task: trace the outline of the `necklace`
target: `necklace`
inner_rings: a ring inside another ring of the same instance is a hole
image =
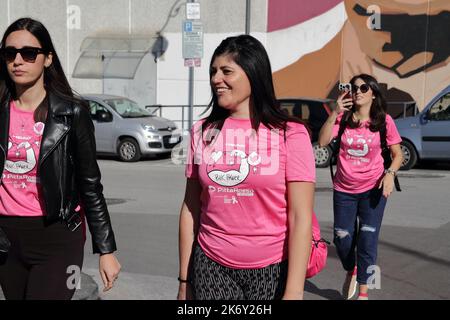
[[[22,118],[24,117],[19,116],[20,122],[20,127],[22,134],[24,133],[26,125],[26,119]]]
[[[23,134],[29,124],[28,118],[29,114],[28,112],[24,110],[19,108],[16,103],[15,107],[16,113],[16,117],[15,117],[19,123],[20,130],[22,134]]]
[[[25,130],[25,124],[22,118],[21,131],[24,132]]]

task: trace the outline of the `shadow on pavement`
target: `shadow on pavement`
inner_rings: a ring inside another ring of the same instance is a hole
[[[450,161],[446,162],[433,161],[429,160],[423,160],[419,162],[413,169],[417,169],[436,170],[449,170],[450,172]]]
[[[342,296],[339,291],[332,289],[321,289],[319,288],[313,283],[308,280],[306,280],[304,289],[305,291],[318,296],[325,298],[329,300],[343,300]]]

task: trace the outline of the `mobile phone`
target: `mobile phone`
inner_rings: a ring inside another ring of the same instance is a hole
[[[339,87],[338,85],[339,91],[347,91],[347,93],[344,98],[351,98],[352,96],[352,85],[349,83],[339,83]]]

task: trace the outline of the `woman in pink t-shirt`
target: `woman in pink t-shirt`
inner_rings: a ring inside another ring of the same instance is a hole
[[[100,180],[100,173],[96,159],[94,128],[88,109],[83,101],[75,96],[67,80],[47,29],[43,24],[30,18],[21,18],[12,23],[6,30],[0,44],[0,171],[1,175],[0,188],[0,244],[10,242],[10,248],[4,247],[0,252],[0,285],[6,298],[15,300],[28,299],[71,299],[80,283],[84,251],[84,216],[87,221],[92,238],[93,252],[99,254],[99,270],[107,291],[111,288],[120,270],[120,265],[115,257],[116,243]]]
[[[308,131],[300,121],[291,118],[281,111],[276,101],[273,87],[270,64],[266,51],[259,41],[248,35],[226,38],[214,52],[210,66],[210,82],[212,91],[211,114],[194,126],[191,135],[191,146],[186,169],[187,185],[180,216],[179,251],[180,255],[179,286],[178,299],[212,299],[302,299],[307,265],[311,248],[313,199],[315,180],[314,158]]]
[[[402,153],[400,147],[401,139],[392,118],[386,114],[386,104],[378,83],[371,75],[361,74],[351,78],[352,89],[350,94],[346,91],[339,96],[336,109],[332,112],[320,131],[319,142],[322,147],[329,144],[333,137],[338,136],[340,125],[345,129],[341,135],[336,174],[333,180],[334,184],[334,243],[343,266],[347,273],[343,288],[343,295],[345,299],[349,299],[356,293],[356,283],[359,284],[359,300],[368,299],[368,282],[371,275],[380,270],[376,265],[378,238],[386,201],[393,190],[395,177],[402,162]],[[392,161],[390,167],[385,170],[380,137],[380,131],[384,126],[386,130],[386,143],[390,150]]]

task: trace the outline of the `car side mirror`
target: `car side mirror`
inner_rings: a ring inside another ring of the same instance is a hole
[[[111,114],[108,112],[102,110],[98,110],[96,113],[96,118],[98,122],[111,122],[112,120],[112,114]]]
[[[426,112],[421,115],[420,120],[421,124],[426,124],[430,119],[429,110],[426,111]]]

